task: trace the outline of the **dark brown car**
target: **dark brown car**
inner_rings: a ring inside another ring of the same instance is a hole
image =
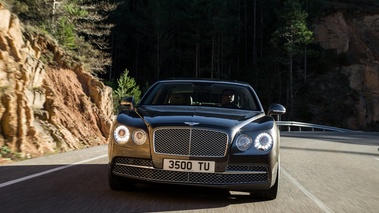
[[[140,182],[175,184],[219,188],[236,191],[246,191],[265,199],[275,199],[277,195],[280,166],[280,135],[277,125],[271,115],[280,115],[285,113],[285,108],[279,104],[272,104],[266,114],[253,88],[247,83],[199,79],[197,80],[160,80],[150,87],[139,103],[135,104],[132,97],[128,97],[121,102],[120,111],[113,125],[109,141],[109,184],[112,189],[117,190],[130,189]]]

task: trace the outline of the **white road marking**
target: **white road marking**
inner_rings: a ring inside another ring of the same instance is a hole
[[[304,187],[294,178],[285,170],[281,166],[281,173],[283,174],[295,185],[309,198],[321,209],[326,213],[333,213],[333,211],[328,207],[319,199],[310,192]]]
[[[374,158],[377,160],[379,160],[379,158]]]
[[[76,165],[88,162],[102,158],[109,156],[107,155],[102,155],[100,156],[85,160],[63,166],[48,170],[38,173],[20,178],[6,182],[0,184],[0,188],[14,184],[27,180],[44,175],[68,168]]]

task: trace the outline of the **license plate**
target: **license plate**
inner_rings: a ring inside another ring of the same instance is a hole
[[[180,160],[168,159],[164,159],[163,165],[163,169],[166,170],[180,171],[191,172],[204,172],[213,173],[215,170],[215,162],[213,161],[206,161],[186,160]]]

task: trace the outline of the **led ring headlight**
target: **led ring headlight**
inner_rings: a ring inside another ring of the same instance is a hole
[[[261,151],[266,151],[272,148],[273,144],[273,139],[271,135],[267,133],[260,133],[256,138],[254,142],[254,144],[255,148]]]
[[[116,143],[120,144],[124,144],[127,143],[130,137],[130,133],[127,127],[121,125],[117,127],[114,131],[114,138],[116,142]]]

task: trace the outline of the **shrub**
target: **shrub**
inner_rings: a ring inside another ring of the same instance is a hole
[[[113,98],[115,108],[119,105],[119,101],[124,98],[129,96],[133,96],[135,100],[136,103],[138,103],[140,99],[141,93],[139,86],[136,84],[135,79],[129,76],[129,71],[126,69],[117,80],[117,89],[113,91]]]

